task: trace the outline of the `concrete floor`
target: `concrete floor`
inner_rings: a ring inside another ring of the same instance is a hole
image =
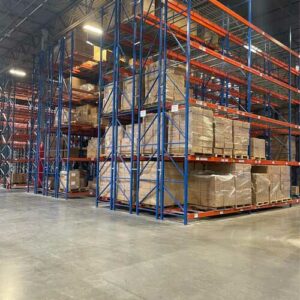
[[[88,199],[64,201],[21,193],[0,191],[0,300],[69,299],[234,299],[300,299],[300,206],[231,218],[221,218],[199,222],[186,226],[171,221],[159,222],[148,216],[129,216],[127,212],[112,212],[105,208],[94,208],[92,201]]]

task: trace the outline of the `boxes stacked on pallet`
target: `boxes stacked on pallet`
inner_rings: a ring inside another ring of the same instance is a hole
[[[291,189],[291,195],[299,195],[299,186],[292,186]]]
[[[87,152],[87,158],[95,159],[97,156],[97,151],[98,139],[96,138],[92,138],[88,141]]]
[[[23,173],[11,173],[10,178],[10,183],[13,184],[25,184],[27,180],[27,174]]]
[[[110,161],[106,161],[104,162],[100,162],[99,165],[99,197],[101,198],[103,197],[108,198],[110,197],[111,183],[112,182],[111,175],[111,163]]]
[[[115,200],[127,203],[130,201],[130,173],[131,166],[129,161],[125,161],[127,162],[118,162],[117,165],[117,183],[116,187],[117,191],[117,199]],[[134,189],[133,191],[133,197],[135,196]],[[133,173],[133,178],[135,178],[135,176]],[[134,184],[135,180],[133,183]]]
[[[248,156],[249,138],[250,123],[237,120],[233,120],[233,155],[236,156],[242,156],[240,157]]]
[[[208,174],[207,175],[203,174],[195,174],[198,180],[197,185],[199,190],[198,205],[204,208],[210,209],[227,207],[231,207],[235,205],[235,187],[234,176],[231,174],[226,175]]]
[[[264,139],[252,138],[251,139],[251,144],[250,142],[251,147],[250,154],[251,152],[251,157],[255,158],[264,159],[265,159],[266,155],[265,154],[265,141]]]
[[[104,139],[103,146],[103,152],[101,149],[101,153],[108,155],[110,154],[112,150],[113,134],[113,129],[111,125],[109,128],[106,128],[106,132],[105,136],[101,137]],[[123,130],[119,125],[117,128],[117,137],[118,135],[117,142],[117,151],[119,151],[120,150],[121,140],[123,136]]]
[[[269,199],[265,202],[275,202],[283,200],[286,200],[290,198],[290,189],[291,185],[290,178],[290,166],[253,166],[252,169],[252,176],[256,176],[254,174],[262,174],[269,179],[269,185],[265,185],[264,188],[269,190]],[[259,176],[262,177],[264,176]]]
[[[210,171],[217,175],[232,175],[234,178],[234,189],[235,187],[234,195],[235,199],[234,203],[225,201],[226,206],[244,206],[252,204],[251,189],[251,165],[247,164],[209,164],[204,167]]]
[[[215,117],[214,120],[214,146],[213,153],[216,155],[232,156],[233,146],[232,122],[232,121],[233,120],[219,117]]]
[[[97,126],[98,122],[98,108],[99,107],[88,104],[80,106],[79,105],[76,109],[77,123],[80,124],[84,124],[88,125]]]
[[[291,180],[290,167],[288,166],[280,166],[280,196],[278,200],[285,200],[290,198],[291,194]]]
[[[70,192],[75,191],[79,191],[80,189],[80,170],[70,170],[69,172],[68,191]],[[67,183],[67,171],[61,171],[60,174],[60,183],[59,187],[60,191],[66,191]]]
[[[157,131],[158,121],[157,114],[151,113],[145,116],[141,125],[141,138],[140,142],[141,154],[148,155],[149,155],[153,154],[157,152],[157,146],[158,142],[157,137],[158,133]],[[161,132],[162,135],[162,126],[160,126]],[[162,122],[162,117],[161,120]]]
[[[166,96],[166,102],[179,102],[184,101],[185,89],[185,68],[178,66],[171,66],[171,65],[167,67],[167,71],[166,90],[165,89]],[[145,104],[154,104],[158,102],[158,92],[159,82],[157,78],[158,76],[158,62],[154,62],[146,66],[145,71]],[[171,64],[171,62],[168,63]],[[162,90],[161,93],[162,96]]]
[[[124,80],[123,83],[123,92],[121,98],[120,110],[130,110],[132,107],[132,100],[134,108],[137,104],[138,95],[139,91],[139,83],[138,76],[135,76],[135,90],[134,94],[135,96],[133,100],[133,81],[134,83],[133,77],[130,77]]]
[[[103,104],[102,112],[105,113],[111,113],[113,109],[113,84],[109,84],[104,87],[103,102],[102,106]]]
[[[252,173],[252,203],[256,205],[264,204],[268,204],[269,203],[270,195],[270,180],[268,174],[258,173]]]
[[[140,166],[140,170],[142,170],[140,178],[139,199],[139,203],[144,205],[155,206],[156,204],[156,189],[157,167],[157,163],[154,161],[141,161]],[[164,203],[164,207],[172,206],[183,202],[183,179],[181,175],[176,168],[171,162],[165,162],[165,180]],[[182,164],[179,164],[179,167],[182,168]]]
[[[198,107],[190,107],[189,112],[189,138],[188,153],[191,154],[199,153],[200,154],[213,154],[213,112],[209,110]],[[170,115],[172,121],[169,122],[168,129],[168,150],[170,154],[177,155],[184,155],[185,139],[184,135],[185,129],[185,110],[179,110],[176,112],[171,112]]]
[[[69,123],[69,109],[65,107],[63,107],[61,113],[61,126],[70,124]],[[77,122],[77,118],[76,109],[72,109],[71,112],[71,123],[73,123]],[[54,126],[57,127],[58,125],[58,111],[57,107],[55,111]]]
[[[131,155],[131,148],[133,142],[133,154],[136,154],[137,148],[138,130],[138,126],[136,123],[134,126],[134,137],[132,140],[132,126],[131,124],[125,126],[125,131],[127,132],[124,132],[122,137],[120,141],[120,153],[124,155]]]
[[[277,136],[271,139],[271,158],[274,160],[289,160],[289,146],[288,137],[286,136]],[[295,137],[291,137],[291,161],[295,161],[296,159],[296,142]]]

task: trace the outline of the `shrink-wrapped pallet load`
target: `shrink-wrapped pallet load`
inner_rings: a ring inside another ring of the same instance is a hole
[[[270,180],[268,174],[260,173],[252,173],[252,195],[253,203],[254,205],[267,204],[269,203],[270,195]]]
[[[77,121],[75,121],[79,124],[84,124],[88,125],[97,126],[98,122],[98,108],[99,107],[88,104],[84,105],[76,107],[76,111]]]

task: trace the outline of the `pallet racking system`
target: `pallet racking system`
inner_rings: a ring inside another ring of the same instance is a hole
[[[7,76],[2,78],[1,87],[1,116],[0,121],[1,131],[0,154],[0,178],[2,187],[9,189],[19,188],[26,189],[27,157],[29,150],[29,146],[27,142],[29,139],[29,133],[30,121],[33,116],[34,112],[30,113],[31,101],[31,92],[25,83],[17,83],[15,79],[11,76]],[[15,174],[20,177],[21,174],[23,178],[17,178]]]
[[[110,209],[127,208],[129,212],[138,214],[142,211],[152,211],[157,219],[163,219],[167,214],[182,217],[185,225],[190,220],[214,215],[227,214],[298,203],[299,199],[291,199],[283,203],[204,211],[189,206],[188,172],[190,164],[201,163],[236,163],[256,165],[287,165],[292,167],[293,183],[298,183],[297,177],[300,164],[300,75],[300,55],[291,49],[291,34],[289,48],[252,24],[252,1],[248,0],[248,21],[216,0],[200,1],[132,1],[118,0],[105,4],[101,9],[98,24],[105,33],[98,38],[91,38],[92,42],[101,48],[99,62],[91,66],[85,61],[91,59],[74,51],[74,32],[62,38],[57,46],[41,52],[34,65],[37,96],[32,97],[32,107],[38,111],[38,118],[32,118],[31,129],[36,128],[36,137],[31,133],[28,169],[33,178],[34,192],[59,197],[83,196],[87,193],[70,193],[67,185],[63,192],[59,191],[61,169],[69,173],[75,163],[86,163],[90,169],[90,175],[96,176],[96,207],[101,202],[109,202]],[[209,109],[216,115],[251,122],[250,136],[265,137],[267,158],[262,160],[249,158],[219,157],[189,153],[189,108],[195,105]],[[94,83],[98,80],[98,97],[88,100],[98,105],[98,127],[77,126],[71,122],[71,109],[89,96],[85,92],[76,90],[72,86],[73,75],[87,79]],[[70,157],[70,146],[78,140],[81,148],[85,139],[92,136],[97,137],[97,156],[94,160],[81,157]],[[169,152],[171,142],[167,140],[166,132],[167,124],[171,124],[183,139],[182,145],[184,152],[176,157]],[[284,136],[287,140],[287,160],[272,160],[271,142]],[[185,118],[183,129],[174,121],[173,111],[183,111]],[[185,83],[174,81],[171,75],[173,68],[181,69]],[[56,135],[55,158],[50,155],[50,134]],[[156,135],[155,143],[148,145],[144,135],[150,131]],[[64,107],[68,107],[68,125],[63,125],[61,121]],[[297,148],[296,159],[292,160],[292,137],[295,137]],[[168,99],[167,90],[171,84],[177,96],[172,100]],[[177,171],[176,179],[168,177],[168,164]],[[63,158],[60,140],[66,138],[67,154]],[[151,76],[153,84],[145,91],[145,76]],[[120,135],[127,138],[129,142],[125,151],[120,142]],[[219,42],[204,38],[208,29]],[[54,177],[54,190],[49,192],[49,177]],[[174,189],[182,189],[181,199],[174,197]],[[151,93],[155,93],[156,103],[149,101]],[[146,182],[150,187],[146,193],[142,187]],[[154,61],[157,68],[149,68]],[[144,149],[150,146],[153,150],[148,152]],[[166,202],[172,202],[171,206],[165,207]],[[57,115],[57,125],[53,124]],[[122,87],[130,86],[129,91]]]

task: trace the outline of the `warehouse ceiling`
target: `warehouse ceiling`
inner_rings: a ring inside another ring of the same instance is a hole
[[[102,0],[8,0],[0,0],[0,74],[6,72],[10,67],[15,66],[22,67],[30,70],[32,62],[32,56],[38,52],[41,47],[41,40],[42,36],[47,40],[52,41],[56,40],[66,32],[88,19],[94,16],[99,10]]]
[[[32,56],[38,52],[41,47],[41,37],[54,41],[68,31],[92,17],[97,13],[103,0],[0,0],[0,74],[5,73],[11,66],[16,66],[30,69],[32,62]],[[289,27],[292,26],[293,40],[293,48],[299,51],[300,45],[300,0],[252,0],[253,6],[253,23],[272,35],[284,43],[288,45],[288,37]],[[247,6],[246,1],[234,0],[223,0],[222,2],[247,18]]]

